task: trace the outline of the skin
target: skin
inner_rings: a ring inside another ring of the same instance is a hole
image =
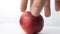
[[[28,34],[36,34],[40,32],[42,31],[40,30],[42,30],[44,25],[44,21],[41,15],[37,17],[33,16],[32,15],[30,11],[26,12],[24,12],[20,19],[20,24],[25,32]],[[27,22],[27,20],[28,20],[28,21]]]
[[[50,0],[30,0],[30,10],[33,16],[39,16],[40,13],[44,5],[44,8],[45,16],[48,17],[51,15],[50,2]],[[24,12],[26,11],[27,5],[28,0],[21,0],[21,11]],[[55,10],[58,11],[60,10],[60,0],[55,0]]]

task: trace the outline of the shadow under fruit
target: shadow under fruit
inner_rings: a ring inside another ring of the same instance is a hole
[[[37,17],[33,16],[29,10],[28,12],[24,12],[20,19],[20,24],[23,30],[28,34],[34,34],[38,33],[42,30],[44,23],[43,19],[41,15]]]

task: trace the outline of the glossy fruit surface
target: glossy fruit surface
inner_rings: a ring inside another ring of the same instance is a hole
[[[30,11],[24,13],[23,14],[20,19],[20,24],[24,31],[28,34],[35,34],[41,31],[43,27],[44,23],[43,19],[41,15],[37,17],[33,16],[30,12]]]

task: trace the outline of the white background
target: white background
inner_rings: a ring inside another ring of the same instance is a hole
[[[3,34],[4,31],[5,33],[8,32],[7,34],[11,32],[12,33],[17,34],[17,33],[23,31],[21,30],[20,29],[19,21],[21,14],[22,16],[22,13],[20,9],[21,0],[0,0],[0,33]],[[41,15],[43,16],[44,20],[44,26],[48,26],[50,28],[51,27],[55,27],[56,29],[56,27],[60,29],[59,26],[60,28],[60,12],[56,12],[55,9],[55,4],[54,0],[51,0],[51,16],[47,18],[48,17],[45,17],[44,13],[44,9],[42,10]],[[50,29],[49,32],[51,32]],[[29,10],[28,8],[27,10]],[[15,31],[16,33],[14,33]],[[29,9],[29,6],[28,7]],[[48,29],[47,28],[47,30],[48,30]],[[53,29],[52,28],[52,30],[53,30]],[[59,31],[60,31],[60,30],[59,29]]]

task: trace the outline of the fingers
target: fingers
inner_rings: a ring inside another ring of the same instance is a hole
[[[32,5],[34,0],[30,0],[30,8]]]
[[[31,8],[31,12],[33,16],[39,16],[42,8],[44,4],[44,1],[46,0],[34,0],[34,1]]]
[[[21,0],[21,11],[25,11],[27,7],[27,4],[28,0]]]
[[[45,4],[44,5],[45,16],[48,17],[51,15],[50,8],[50,0],[46,0]]]
[[[59,11],[60,9],[60,0],[55,0],[55,7],[56,11]]]

